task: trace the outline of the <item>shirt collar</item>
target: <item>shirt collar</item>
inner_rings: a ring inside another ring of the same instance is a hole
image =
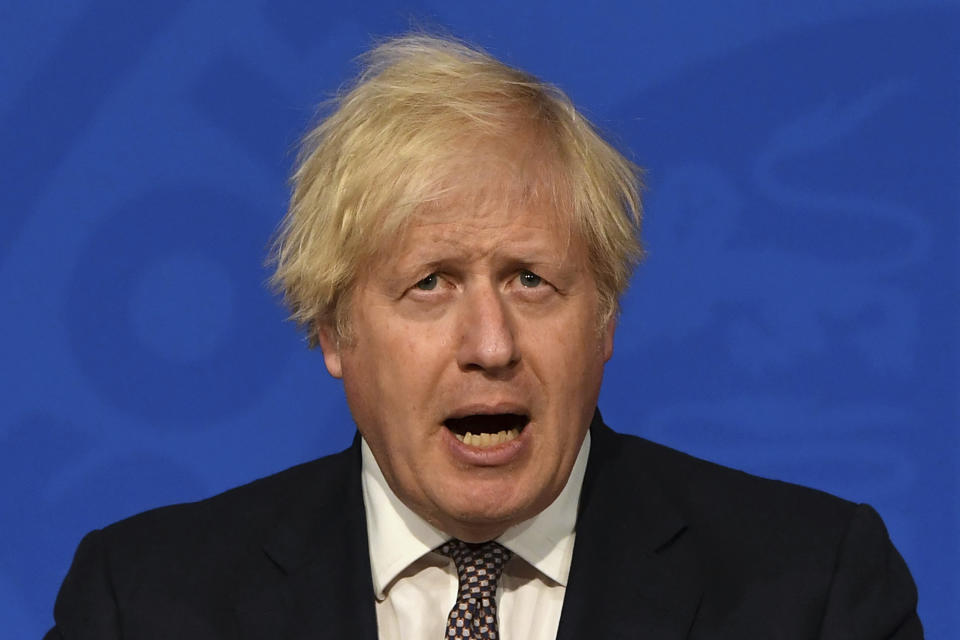
[[[383,599],[388,586],[409,565],[448,540],[450,536],[433,526],[406,506],[389,487],[366,442],[362,440],[362,484],[373,585],[377,599]],[[561,585],[566,585],[572,556],[577,509],[590,447],[590,435],[588,431],[564,489],[548,507],[535,516],[508,529],[497,541],[527,562],[551,580]]]

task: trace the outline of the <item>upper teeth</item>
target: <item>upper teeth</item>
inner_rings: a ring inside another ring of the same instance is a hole
[[[507,442],[515,438],[519,435],[519,430],[515,428],[509,430],[496,433],[487,433],[473,434],[468,431],[465,435],[455,434],[458,439],[468,445],[478,447],[487,447]]]

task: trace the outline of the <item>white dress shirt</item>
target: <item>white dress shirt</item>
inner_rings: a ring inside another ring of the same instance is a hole
[[[458,584],[456,569],[451,559],[432,551],[452,537],[434,527],[403,504],[389,487],[365,440],[362,444],[362,482],[379,640],[439,640],[445,637],[447,617],[457,598]],[[588,432],[565,487],[552,504],[534,517],[508,529],[497,541],[515,554],[506,565],[498,586],[497,597],[500,638],[504,640],[552,640],[556,637],[574,545],[577,510],[590,444]]]

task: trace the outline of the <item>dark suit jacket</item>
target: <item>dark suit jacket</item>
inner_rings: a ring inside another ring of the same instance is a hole
[[[709,463],[639,438],[616,434],[598,419],[592,425],[592,445],[580,503],[575,547],[558,638],[734,639],[921,639],[913,579],[875,511],[816,491],[756,477]],[[357,442],[347,451],[311,462],[200,502],[154,510],[91,533],[82,542],[55,605],[56,626],[46,639],[258,639],[376,638],[376,622],[360,483],[360,450]]]

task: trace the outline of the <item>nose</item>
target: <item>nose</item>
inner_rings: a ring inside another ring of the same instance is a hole
[[[520,358],[516,340],[515,327],[505,302],[492,285],[475,289],[465,298],[463,307],[460,311],[461,336],[457,354],[458,364],[462,370],[479,370],[492,375],[501,375],[516,365]]]

